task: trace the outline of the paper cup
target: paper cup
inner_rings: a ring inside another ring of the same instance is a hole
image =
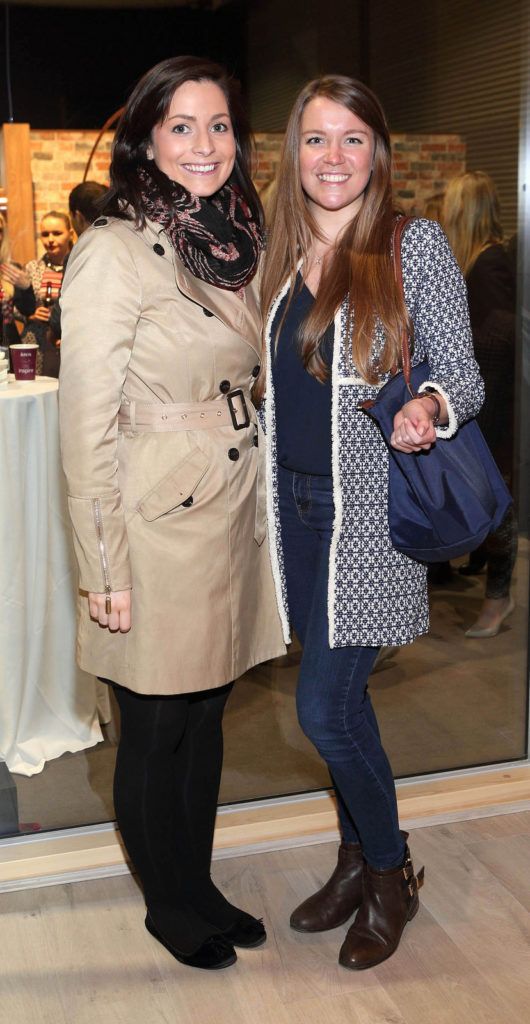
[[[38,348],[38,344],[29,344],[19,343],[10,345],[11,361],[15,379],[22,381],[34,380],[36,373],[36,360]]]

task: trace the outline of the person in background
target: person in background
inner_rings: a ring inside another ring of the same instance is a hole
[[[256,947],[267,939],[263,922],[228,901],[210,878],[211,858],[223,753],[222,716],[234,680],[254,665],[285,653],[267,543],[258,428],[249,390],[259,372],[261,319],[256,276],[263,244],[262,209],[250,176],[251,137],[236,84],[218,64],[193,57],[177,57],[162,62],[147,72],[133,90],[116,130],[110,174],[111,186],[103,213],[83,235],[70,257],[61,298],[63,332],[59,397],[62,448],[80,577],[78,652],[81,667],[113,684],[121,720],[114,789],[115,808],[121,836],[144,889],[147,929],[181,964],[206,970],[227,967],[236,961],[234,946]]]
[[[447,444],[460,425],[480,409],[484,389],[473,353],[464,282],[439,224],[416,218],[405,230],[401,248],[405,297],[396,286],[391,255],[396,216],[392,200],[390,136],[378,98],[362,83],[343,76],[325,76],[306,85],[296,99],[286,130],[262,281],[262,303],[266,326],[262,370],[256,384],[256,404],[265,396],[269,529],[272,563],[286,637],[290,618],[303,648],[296,698],[300,724],[327,764],[337,794],[341,835],[337,866],[327,884],[293,911],[290,926],[301,932],[326,931],[342,924],[358,911],[339,952],[339,964],[354,971],[372,967],[394,954],[406,925],[417,913],[422,875],[415,875],[405,833],[400,830],[394,782],[368,692],[368,679],[381,645],[405,645],[428,631],[426,566],[394,550],[390,540],[387,494],[389,452],[377,425],[359,408],[359,403],[373,398],[401,359],[401,331],[411,317],[414,328],[413,364],[429,358],[431,377],[395,416],[392,444],[403,453],[422,452],[434,443]]]
[[[96,219],[101,211],[101,203],[108,190],[107,186],[94,181],[86,181],[73,188],[69,196],[69,212],[78,239]],[[51,357],[47,360],[48,366],[44,366],[44,371],[50,376],[58,376],[60,367],[61,311],[60,312],[60,294],[52,306],[48,323],[47,340],[50,348],[56,348],[55,358]]]
[[[511,489],[513,476],[516,283],[513,260],[504,248],[498,198],[494,182],[486,173],[476,171],[462,174],[449,181],[444,201],[443,224],[466,282],[475,353],[485,382],[486,396],[478,421],[507,484]],[[465,575],[477,574],[487,565],[485,597],[477,620],[465,633],[470,638],[494,637],[515,606],[509,590],[517,552],[517,522],[512,505],[499,528],[490,534],[482,546],[470,555],[469,563],[461,567],[460,572]]]
[[[88,180],[81,183],[73,188],[69,196],[69,210],[74,229],[79,238],[101,213],[102,201],[108,190],[107,186],[97,182]]]
[[[26,266],[36,300],[36,308],[33,314],[28,317],[21,341],[38,343],[39,349],[37,364],[37,373],[43,372],[44,362],[56,358],[53,343],[47,338],[47,329],[52,307],[60,292],[66,263],[74,242],[74,235],[69,214],[53,210],[43,216],[40,226],[40,237],[45,251],[40,259],[30,261]]]
[[[31,316],[35,311],[36,303],[29,273],[17,263],[11,259],[11,255],[6,216],[0,212],[0,345],[6,347],[19,342],[19,335],[16,324],[17,318],[17,313],[25,317]]]

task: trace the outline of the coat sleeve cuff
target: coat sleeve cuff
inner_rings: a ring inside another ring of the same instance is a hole
[[[424,393],[428,388],[432,389],[441,395],[445,401],[448,418],[448,423],[445,425],[438,425],[435,429],[437,437],[444,439],[448,439],[454,436],[458,429],[458,422],[452,405],[448,395],[442,386],[434,381],[427,381],[422,382],[418,390],[418,394]]]
[[[125,520],[120,493],[116,493],[102,497],[68,497],[69,510],[72,523],[74,548],[79,570],[79,583],[80,589],[96,593],[103,593],[107,590],[116,591],[131,589],[132,585]]]

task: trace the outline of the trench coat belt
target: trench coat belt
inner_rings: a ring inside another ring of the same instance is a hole
[[[149,432],[167,432],[209,429],[225,426],[232,426],[235,430],[242,429],[248,416],[250,423],[256,424],[256,415],[250,397],[239,389],[235,389],[231,395],[211,401],[186,403],[155,403],[133,402],[121,404],[118,415],[118,427],[120,431],[134,434]]]
[[[205,429],[212,429],[222,426],[232,426],[235,430],[244,425],[247,417],[258,430],[256,412],[249,395],[244,393],[241,389],[235,389],[232,393],[220,399],[198,403],[141,403],[133,402],[121,404],[118,415],[118,426],[120,431],[133,434],[149,432],[163,432]],[[263,444],[257,454],[256,504],[254,538],[260,546],[266,535],[266,507],[264,453]]]

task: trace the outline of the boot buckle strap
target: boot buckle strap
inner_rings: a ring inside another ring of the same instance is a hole
[[[408,889],[410,897],[412,898],[424,884],[424,867],[422,867],[417,875],[411,874],[413,875],[408,877],[411,879],[407,879],[408,883]]]
[[[404,878],[407,882],[414,877],[414,870],[412,860],[408,857],[402,869]]]

